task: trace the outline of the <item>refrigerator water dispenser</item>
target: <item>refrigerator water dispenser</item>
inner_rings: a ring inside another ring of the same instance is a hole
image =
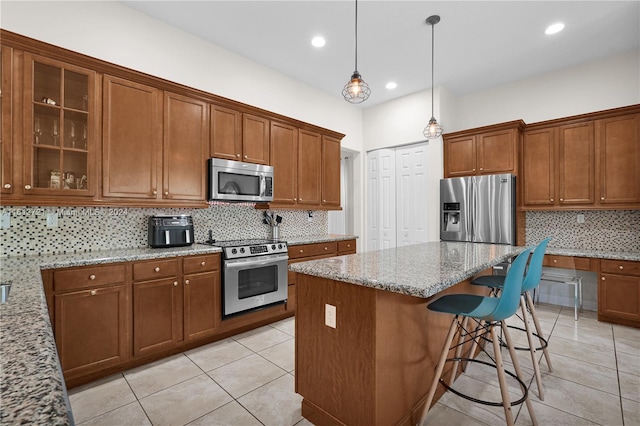
[[[460,203],[443,203],[443,230],[447,232],[460,232]]]

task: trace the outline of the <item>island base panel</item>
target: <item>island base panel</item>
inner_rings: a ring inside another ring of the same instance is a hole
[[[326,279],[300,274],[297,285],[296,340],[296,391],[303,396],[302,415],[316,425],[392,425],[417,424],[429,386],[453,316],[431,312],[426,307],[432,300]],[[465,281],[441,292],[433,298],[450,293],[481,293],[486,291]],[[336,329],[325,325],[325,304],[336,306]],[[444,392],[444,388],[439,386],[434,403]],[[464,347],[463,356],[469,352],[471,341]],[[443,377],[449,377],[451,368],[448,364]]]

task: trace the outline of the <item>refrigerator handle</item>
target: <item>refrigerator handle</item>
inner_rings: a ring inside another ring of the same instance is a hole
[[[475,227],[477,219],[476,211],[477,207],[476,186],[476,181],[473,175],[469,180],[469,199],[470,210],[468,215],[470,224],[470,241],[475,242]]]

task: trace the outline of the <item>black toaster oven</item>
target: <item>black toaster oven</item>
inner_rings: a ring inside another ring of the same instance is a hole
[[[192,245],[194,241],[194,230],[192,217],[187,215],[158,215],[148,217],[148,240],[149,246],[156,248],[186,246]]]

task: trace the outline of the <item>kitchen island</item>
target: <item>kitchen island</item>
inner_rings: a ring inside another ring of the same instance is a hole
[[[375,425],[416,424],[451,320],[449,316],[428,311],[426,307],[433,297],[455,292],[480,293],[487,291],[469,285],[469,278],[519,253],[523,248],[500,245],[447,242],[429,243],[292,264],[289,269],[298,273],[296,325],[296,391],[303,396],[302,415],[315,424]]]

